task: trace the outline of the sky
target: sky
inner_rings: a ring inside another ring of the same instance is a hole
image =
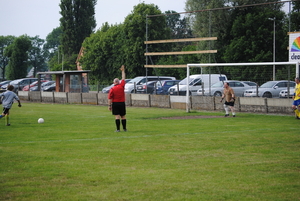
[[[38,36],[43,39],[46,39],[46,36],[55,28],[59,27],[60,12],[60,8],[59,6],[60,0],[0,0],[0,35],[5,36],[9,35],[20,36],[26,34],[31,37]],[[103,23],[107,22],[110,24],[123,23],[126,16],[132,12],[134,6],[143,2],[147,4],[155,3],[162,12],[169,10],[173,10],[177,12],[184,12],[185,4],[186,0],[98,0],[95,9],[95,17],[97,25],[96,30],[100,28]]]

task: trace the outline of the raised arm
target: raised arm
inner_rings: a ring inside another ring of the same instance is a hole
[[[125,66],[123,64],[120,69],[122,72],[122,80],[125,80],[126,78],[125,70]]]

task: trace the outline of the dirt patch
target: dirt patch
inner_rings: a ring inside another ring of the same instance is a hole
[[[175,117],[164,117],[159,119],[198,119],[213,118],[222,118],[225,116],[179,116]]]

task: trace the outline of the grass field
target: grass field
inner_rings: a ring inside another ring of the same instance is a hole
[[[238,113],[236,118],[161,119],[162,117],[193,116],[223,116],[223,111],[215,112],[206,112],[202,111],[187,113],[182,110],[176,110],[156,108],[127,108],[128,132],[115,133],[114,118],[106,107],[87,105],[24,103],[22,108],[18,108],[16,103],[11,110],[11,126],[4,126],[4,119],[0,119],[0,200],[88,200],[126,201],[153,200],[157,201],[166,200],[273,200],[300,200],[300,121],[291,116],[251,114]],[[37,121],[42,116],[45,120],[45,124],[38,124]]]

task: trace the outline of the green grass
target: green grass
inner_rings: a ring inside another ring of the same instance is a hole
[[[14,105],[11,111],[11,127],[4,126],[4,119],[0,119],[0,200],[107,200],[111,201],[130,200],[248,200],[300,200],[300,142],[299,121],[290,116],[251,114],[237,113],[237,118],[165,119],[160,117],[207,115],[223,116],[223,111],[214,112],[195,111],[187,114],[184,110],[176,110],[156,108],[127,108],[128,132],[115,133],[114,118],[106,107],[86,105],[24,103],[22,109]],[[45,124],[38,124],[37,121],[42,116],[45,120]]]

